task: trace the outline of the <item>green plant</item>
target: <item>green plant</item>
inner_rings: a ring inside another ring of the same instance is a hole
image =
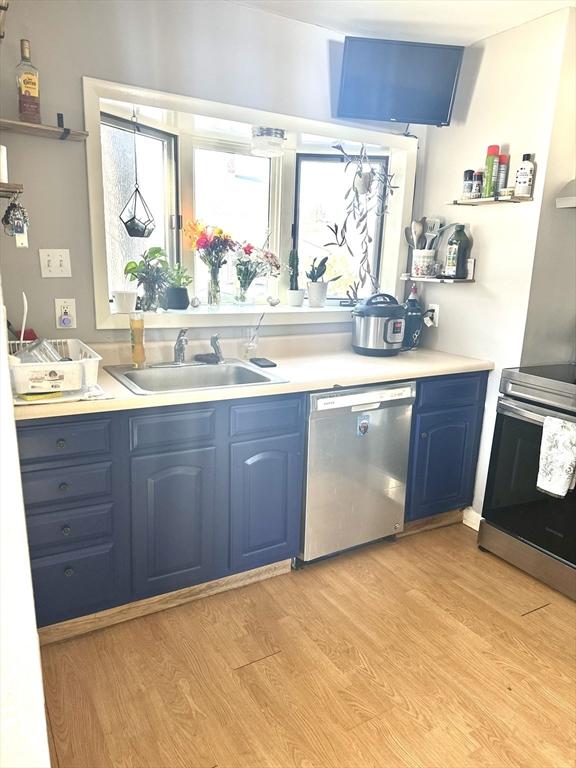
[[[187,288],[193,281],[192,276],[188,274],[187,268],[180,263],[173,267],[168,265],[167,274],[168,287]]]
[[[159,247],[152,247],[145,252],[139,261],[130,261],[125,265],[124,274],[132,281],[136,281],[138,286],[143,286],[144,295],[141,299],[141,308],[145,311],[155,311],[158,307],[163,293],[168,284],[168,275],[169,265],[165,251]]]
[[[297,249],[291,249],[289,256],[289,264],[290,286],[290,290],[298,290],[299,257]]]
[[[324,256],[316,265],[316,258],[313,259],[310,269],[306,273],[306,275],[311,282],[317,282],[321,280],[325,274],[328,257]],[[340,279],[341,275],[330,278],[325,282],[332,282]]]

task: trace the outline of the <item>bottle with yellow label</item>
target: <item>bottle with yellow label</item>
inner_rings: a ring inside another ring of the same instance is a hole
[[[41,123],[40,108],[39,79],[39,73],[37,68],[32,64],[30,56],[30,41],[23,39],[20,41],[21,49],[21,60],[16,69],[19,109],[19,120],[32,123]]]
[[[135,368],[146,368],[146,360],[144,342],[144,316],[142,312],[137,311],[130,314],[129,318],[132,355],[132,363]]]

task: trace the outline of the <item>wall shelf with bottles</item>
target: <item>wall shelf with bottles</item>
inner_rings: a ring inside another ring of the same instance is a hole
[[[473,206],[479,206],[492,204],[532,202],[533,198],[531,197],[513,197],[499,197],[464,199],[460,199],[449,201],[446,205]]]
[[[0,131],[25,134],[40,137],[60,140],[85,141],[88,136],[86,131],[68,129],[63,127],[23,122],[16,120],[0,119]]]
[[[475,278],[452,278],[430,277],[413,277],[407,274],[403,274],[399,277],[401,281],[405,281],[429,283],[439,284],[440,283],[475,283]]]
[[[0,183],[0,198],[10,198],[14,194],[23,192],[23,184],[7,183]]]

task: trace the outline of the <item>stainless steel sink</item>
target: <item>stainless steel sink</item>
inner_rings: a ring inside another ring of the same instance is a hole
[[[143,369],[136,369],[130,366],[121,365],[105,366],[105,370],[135,394],[141,395],[209,388],[215,388],[272,383],[280,383],[287,380],[266,372],[254,365],[239,360],[229,359],[217,364],[194,363],[186,364],[172,364],[151,366]]]

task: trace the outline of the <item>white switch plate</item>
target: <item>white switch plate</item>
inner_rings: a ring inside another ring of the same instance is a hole
[[[433,327],[438,327],[439,323],[439,314],[440,308],[438,304],[428,304],[427,310],[433,310],[434,314],[433,313],[432,321]]]
[[[41,274],[43,278],[62,278],[71,277],[71,266],[69,249],[39,249],[39,253],[41,269]]]
[[[56,327],[59,329],[72,329],[77,327],[76,316],[76,303],[74,298],[68,299],[57,299],[55,301],[55,305]]]

